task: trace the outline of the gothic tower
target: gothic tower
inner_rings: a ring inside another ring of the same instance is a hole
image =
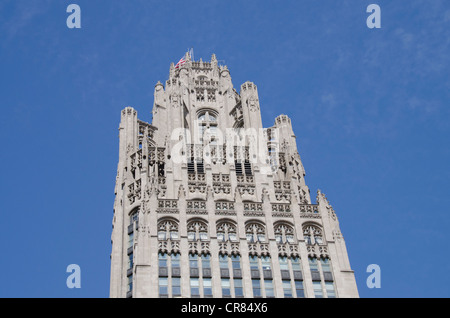
[[[312,203],[290,118],[285,115],[277,116],[273,127],[263,128],[257,87],[252,81],[242,84],[238,93],[233,86],[228,68],[219,65],[214,53],[209,62],[193,61],[187,53],[181,66],[170,65],[169,80],[163,84],[159,82],[155,85],[152,124],[139,120],[135,109],[128,107],[122,110],[119,128],[119,158],[116,181],[112,237],[110,297],[358,297],[356,283],[336,214],[323,193],[317,191],[316,202]]]

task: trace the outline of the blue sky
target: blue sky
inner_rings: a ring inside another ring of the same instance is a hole
[[[338,215],[361,297],[450,297],[448,230],[450,223],[450,146],[450,3],[446,0],[420,1],[351,0],[253,1],[173,1],[1,0],[0,5],[0,131],[2,176],[0,186],[1,297],[109,297],[109,256],[115,179],[118,156],[118,127],[121,109],[129,105],[137,109],[140,119],[150,122],[154,83],[167,80],[170,63],[178,61],[188,48],[194,47],[196,59],[210,60],[212,52],[229,67],[235,88],[249,79],[258,86],[264,126],[272,126],[275,117],[283,112],[291,117],[306,174],[306,180],[314,198],[317,188],[324,192]],[[382,29],[369,29],[366,25],[366,6],[376,2],[381,8]],[[81,6],[82,29],[68,29],[66,8],[71,2]],[[81,289],[68,289],[66,267],[73,262],[81,266]],[[381,289],[368,289],[365,283],[369,263],[381,266]]]

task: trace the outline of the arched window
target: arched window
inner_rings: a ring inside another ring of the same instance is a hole
[[[178,240],[179,237],[178,232],[178,225],[176,221],[169,219],[164,219],[158,222],[158,240],[165,240],[169,239],[174,240]]]
[[[321,228],[320,227],[313,224],[308,224],[303,226],[303,235],[305,239],[307,245],[313,245],[317,244],[320,245],[324,244],[323,237],[323,233]]]
[[[245,228],[246,232],[247,241],[250,243],[259,242],[263,243],[267,241],[266,240],[265,229],[263,225],[258,223],[248,223]]]
[[[200,240],[201,241],[205,241],[209,240],[208,233],[208,227],[206,223],[202,221],[198,220],[194,220],[189,222],[187,226],[188,240],[191,241],[196,241]]]
[[[275,238],[277,243],[280,244],[285,243],[289,243],[293,244],[295,242],[294,235],[294,229],[291,225],[283,223],[278,223],[274,225]]]
[[[217,119],[217,115],[214,111],[210,110],[203,110],[198,113],[198,125],[199,137],[199,141],[203,142],[203,140],[210,141],[212,145],[216,142],[218,133],[217,128],[218,123]]]
[[[219,223],[218,223],[216,231],[217,231],[217,240],[220,242],[227,242],[225,241],[237,242],[237,237],[236,226],[232,223],[227,221],[223,221]]]
[[[135,208],[130,214],[130,224],[134,224],[134,222],[137,222],[139,218],[139,208]]]

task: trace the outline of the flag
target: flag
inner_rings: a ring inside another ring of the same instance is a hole
[[[185,56],[183,56],[178,62],[175,66],[176,69],[180,67],[184,64],[186,63]],[[193,57],[193,48],[192,48],[186,53],[188,53],[190,58],[191,58],[192,61]]]
[[[175,66],[176,69],[180,67],[185,63],[186,63],[186,61],[184,57],[183,56]]]

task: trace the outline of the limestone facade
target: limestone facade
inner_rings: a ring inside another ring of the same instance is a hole
[[[312,203],[290,118],[285,115],[277,116],[273,127],[263,128],[257,86],[251,82],[242,83],[239,93],[234,89],[228,68],[219,64],[214,54],[209,62],[193,61],[187,53],[182,67],[170,66],[169,78],[164,85],[159,82],[155,85],[152,124],[140,120],[135,109],[128,107],[122,110],[119,128],[119,157],[116,180],[112,236],[110,297],[358,297],[354,274],[350,266],[345,243],[336,214],[324,194],[318,191]]]

